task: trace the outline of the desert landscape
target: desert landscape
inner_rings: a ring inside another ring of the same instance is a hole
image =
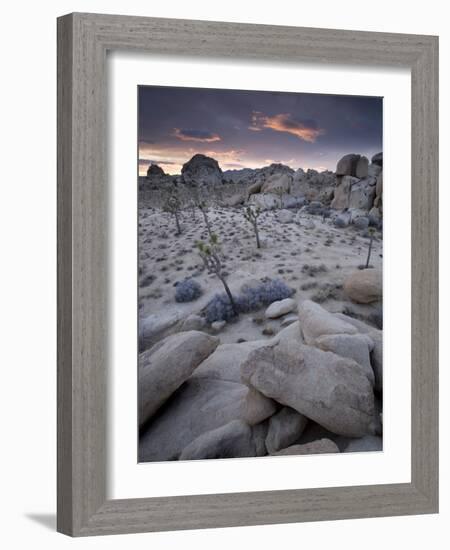
[[[139,176],[139,462],[157,461],[294,455],[382,450],[382,369],[383,154],[366,155],[349,152],[341,157],[333,170],[296,169],[279,162],[262,167],[223,170],[216,159],[198,152],[183,164],[179,174],[168,174],[156,163],[149,163],[146,175]]]

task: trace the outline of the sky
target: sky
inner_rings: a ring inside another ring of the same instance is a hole
[[[382,98],[378,97],[276,92],[170,87],[138,86],[138,125],[139,173],[144,176],[151,162],[158,164],[168,174],[179,174],[184,163],[198,152],[217,159],[222,170],[246,168],[258,168],[278,161],[295,169],[335,170],[337,162],[343,155],[350,153],[363,154],[369,158],[382,150]]]

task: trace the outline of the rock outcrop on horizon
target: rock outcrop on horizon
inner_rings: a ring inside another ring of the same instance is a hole
[[[330,205],[334,210],[345,211],[351,213],[347,223],[355,222],[359,218],[367,218],[367,225],[379,225],[382,220],[382,152],[372,156],[372,163],[368,164],[367,158],[356,155],[345,155],[338,163],[336,171],[337,180],[333,199]]]
[[[222,171],[217,160],[202,154],[196,154],[183,165],[180,176],[169,176],[157,165],[153,163],[149,166],[145,180],[140,182],[140,187],[145,189],[148,184],[153,187],[166,188],[182,186],[206,189],[224,185],[233,185],[243,188],[223,201],[225,205],[233,207],[246,204],[265,210],[280,208],[303,208],[307,213],[332,217],[340,227],[353,223],[379,226],[382,222],[383,153],[373,155],[371,164],[366,157],[358,154],[347,154],[338,161],[335,172],[327,170],[320,172],[313,169],[304,170],[300,168],[295,170],[285,164],[275,163],[262,168],[254,169],[247,168]]]
[[[368,161],[367,157],[356,154],[348,154],[341,158],[337,164],[336,171],[336,176],[353,176],[360,179],[366,177],[368,174]]]
[[[219,185],[223,183],[223,173],[217,161],[212,158],[202,154],[196,154],[186,163],[182,167],[181,172],[183,183],[197,187]]]
[[[227,181],[231,181],[234,183],[238,183],[246,185],[256,184],[257,185],[261,185],[270,178],[275,175],[280,176],[283,174],[288,174],[293,175],[295,171],[288,166],[280,163],[272,163],[270,165],[255,169],[244,168],[237,170],[228,170],[223,172],[224,177]]]
[[[170,188],[175,185],[176,177],[165,173],[163,169],[157,164],[152,162],[149,166],[147,170],[146,176],[139,178],[139,189],[142,190],[150,189],[159,188],[165,189]]]
[[[153,177],[164,176],[166,175],[163,169],[159,166],[157,164],[151,163],[147,171],[147,178],[152,179]]]

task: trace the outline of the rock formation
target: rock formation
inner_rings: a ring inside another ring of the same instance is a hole
[[[274,455],[292,455],[345,452],[381,449],[381,425],[374,391],[380,391],[382,384],[382,345],[381,332],[361,321],[342,314],[333,314],[309,300],[298,303],[298,321],[294,321],[269,340],[217,345],[217,338],[195,331],[175,333],[141,354],[140,368],[146,373],[141,398],[141,407],[146,413],[146,422],[141,429],[139,455],[141,461],[181,460]],[[284,301],[270,305],[269,311],[291,316],[293,303]]]
[[[147,178],[151,179],[152,178],[156,176],[164,176],[165,174],[164,170],[156,164],[152,163],[151,163],[147,171]]]
[[[141,355],[139,362],[139,390],[140,424],[144,424],[173,393],[180,387],[182,383],[190,377],[196,367],[217,347],[219,340],[200,331],[189,331],[172,335],[163,340]]]
[[[382,274],[379,270],[373,269],[365,269],[356,271],[347,278],[344,283],[344,290],[351,300],[357,303],[366,304],[378,301],[382,296]]]
[[[142,190],[149,189],[159,189],[170,188],[174,185],[176,181],[175,177],[165,173],[163,169],[159,165],[152,163],[148,166],[146,177],[139,177],[139,188]]]
[[[362,179],[368,175],[368,159],[364,156],[356,154],[348,154],[341,158],[337,164],[336,173],[337,176],[353,176]]]
[[[293,445],[272,454],[279,456],[295,455],[296,456],[311,454],[332,454],[339,453],[339,448],[333,441],[329,439],[324,438],[312,442],[299,445]]]
[[[361,157],[360,155],[350,154],[341,158],[337,165],[336,172],[337,180],[333,199],[330,206],[335,210],[348,210],[355,214],[350,221],[353,221],[362,216],[367,216],[367,222],[373,225],[380,225],[382,218],[382,153],[378,153],[372,157],[372,163],[369,165],[366,157]]]
[[[200,154],[196,154],[187,162],[182,167],[181,173],[184,184],[199,187],[213,185],[211,186],[218,185],[223,183],[223,173],[217,161],[210,157]]]

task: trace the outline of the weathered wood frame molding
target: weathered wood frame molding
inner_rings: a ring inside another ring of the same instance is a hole
[[[74,536],[282,523],[398,515],[436,513],[438,509],[438,37],[381,33],[74,13],[58,18],[58,476],[58,531]],[[107,300],[108,192],[106,146],[106,51],[125,49],[158,54],[205,56],[335,64],[387,65],[410,68],[412,76],[412,282],[412,483],[365,486],[117,500],[106,500],[106,401],[108,304]]]

